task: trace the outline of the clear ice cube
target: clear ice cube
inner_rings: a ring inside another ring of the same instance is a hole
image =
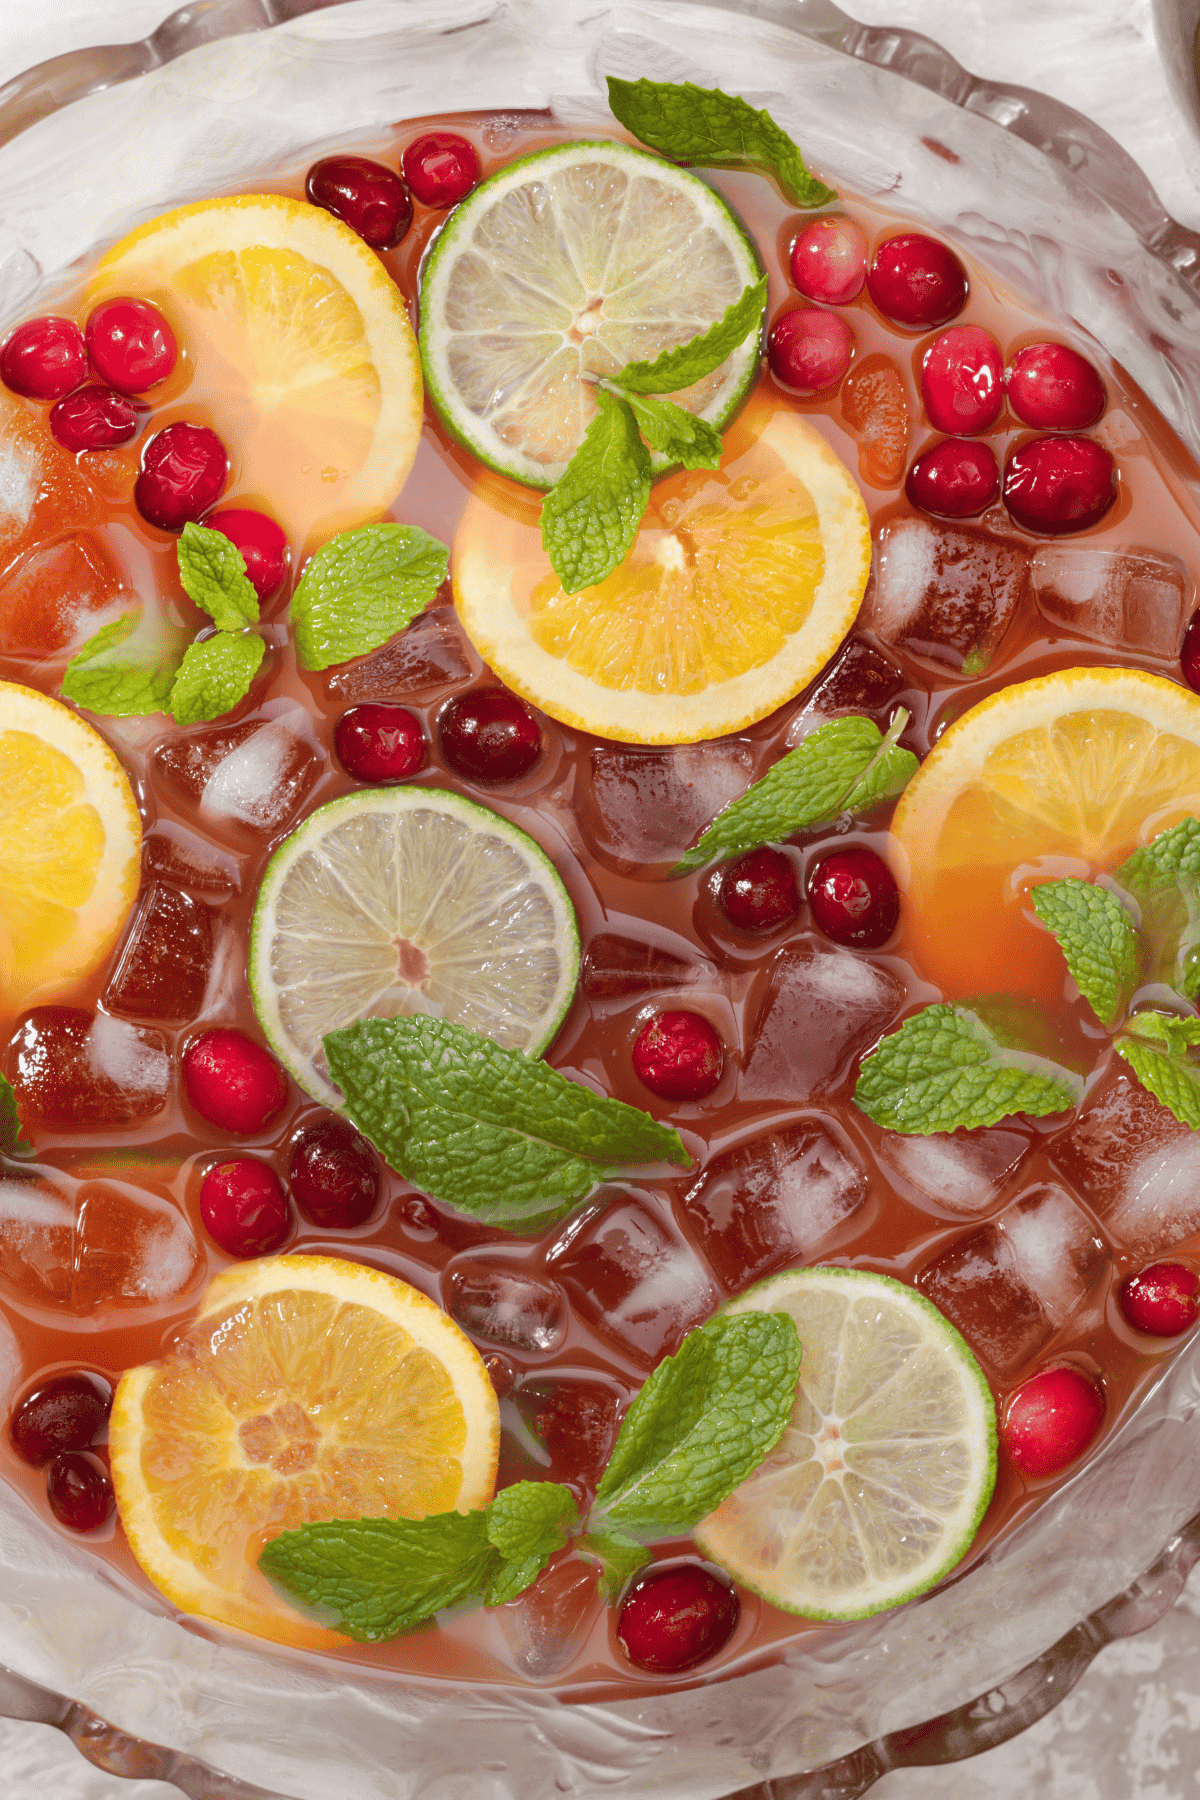
[[[1053,544],[1036,551],[1029,570],[1036,602],[1044,617],[1083,639],[1167,659],[1177,657],[1191,609],[1191,581],[1181,561],[1158,552],[1129,548],[1111,549],[1085,544]]]
[[[785,741],[790,748],[825,721],[847,713],[873,717],[880,726],[887,722],[894,703],[905,687],[905,679],[899,668],[877,648],[863,640],[852,636],[845,641],[817,678],[800,697],[795,715],[789,725]]]
[[[20,1024],[8,1052],[9,1071],[27,1130],[34,1131],[39,1124],[53,1128],[114,1128],[156,1116],[166,1105],[171,1081],[171,1060],[162,1034],[104,1012],[54,1005],[34,1008]]]
[[[938,525],[919,518],[904,518],[884,526],[879,535],[874,575],[859,620],[884,641],[970,675],[986,669],[1029,586],[1029,552],[1021,543],[969,528]]]
[[[155,753],[155,764],[175,787],[199,803],[199,814],[212,824],[239,823],[261,832],[278,831],[291,819],[317,778],[320,760],[311,743],[306,717],[296,706],[272,718],[248,720],[234,726],[197,729],[168,740]]]
[[[925,1136],[883,1132],[874,1146],[876,1157],[899,1191],[921,1206],[929,1205],[961,1217],[987,1212],[1002,1188],[1029,1150],[1029,1142],[1019,1133],[996,1128]]]
[[[1107,1080],[1101,1089],[1090,1096],[1073,1123],[1053,1140],[1049,1150],[1053,1166],[1103,1224],[1115,1244],[1137,1256],[1147,1258],[1162,1254],[1200,1231],[1200,1134],[1179,1121],[1130,1075],[1122,1072]]]
[[[239,861],[227,852],[216,847],[172,821],[160,820],[154,829],[146,834],[143,845],[145,869],[148,875],[158,877],[169,884],[193,895],[202,895],[213,903],[224,901],[241,889]]]
[[[528,1355],[543,1354],[557,1347],[566,1332],[566,1308],[561,1290],[552,1282],[530,1272],[480,1258],[468,1258],[451,1263],[442,1277],[443,1304],[452,1318],[471,1337]]]
[[[359,661],[334,672],[329,681],[329,693],[352,703],[407,699],[443,691],[469,681],[480,666],[450,606],[437,606],[416,618],[400,635]]]
[[[201,1010],[214,952],[214,913],[206,903],[172,887],[154,881],[144,893],[104,997],[104,1005],[112,1012],[179,1024],[193,1020]]]
[[[71,454],[60,447],[26,404],[0,386],[0,569],[8,566],[28,543],[55,536],[67,521],[74,529],[89,526],[98,519],[97,497]]]
[[[507,1645],[509,1657],[521,1675],[534,1680],[558,1675],[579,1653],[603,1609],[598,1593],[599,1569],[570,1556],[553,1562],[538,1578],[534,1585],[512,1602],[497,1608],[494,1616]]]
[[[717,972],[713,963],[678,940],[681,954],[655,943],[614,933],[601,933],[592,938],[582,960],[580,982],[583,993],[590,999],[610,999],[702,984],[716,984]]]
[[[676,861],[714,816],[749,787],[754,771],[749,747],[737,742],[716,742],[654,751],[599,744],[591,752],[590,782],[576,787],[580,826],[592,849],[611,863],[629,866]]]
[[[20,657],[42,657],[77,648],[84,640],[137,603],[127,589],[123,591],[121,577],[98,542],[86,534],[76,532],[36,546],[0,577],[0,651]]]
[[[58,1171],[45,1170],[26,1178],[0,1180],[0,1276],[14,1298],[36,1305],[52,1304],[82,1317],[101,1308],[153,1305],[185,1292],[202,1274],[203,1259],[187,1220],[168,1199],[125,1182],[74,1179]]]
[[[807,1098],[832,1084],[852,1057],[863,1052],[893,1020],[904,996],[898,980],[886,969],[842,948],[826,947],[809,940],[782,949],[771,964],[747,1045],[739,1089],[742,1099],[769,1099],[790,1103]]]
[[[686,1332],[712,1314],[721,1298],[714,1283],[669,1216],[655,1212],[630,1198],[569,1224],[547,1254],[549,1267],[571,1296],[577,1315],[599,1334],[611,1339],[634,1360],[649,1366],[676,1349]]]

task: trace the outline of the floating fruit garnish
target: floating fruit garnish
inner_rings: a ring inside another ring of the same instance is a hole
[[[1105,1395],[1099,1382],[1073,1365],[1058,1365],[1043,1369],[1021,1384],[1007,1405],[1000,1438],[1008,1455],[1021,1473],[1036,1478],[1054,1475],[1080,1457],[1097,1434],[1105,1413]]]
[[[1174,1337],[1190,1329],[1200,1315],[1200,1278],[1194,1270],[1177,1262],[1164,1261],[1151,1264],[1126,1279],[1119,1289],[1119,1304],[1126,1319],[1136,1330],[1158,1337]]]
[[[854,354],[854,337],[851,328],[841,315],[818,307],[797,308],[778,317],[772,327],[768,341],[768,360],[772,375],[785,388],[805,394],[833,388],[847,373]]]
[[[708,1096],[719,1085],[724,1065],[723,1045],[712,1023],[702,1015],[687,1010],[670,1010],[655,1015],[641,1030],[632,1049],[632,1063],[639,1080],[658,1097],[681,1102],[695,1102]]]
[[[636,1583],[622,1605],[616,1629],[619,1643],[632,1664],[651,1673],[678,1674],[707,1660],[725,1645],[736,1627],[741,1609],[736,1587],[717,1572],[693,1561],[651,1572]]]

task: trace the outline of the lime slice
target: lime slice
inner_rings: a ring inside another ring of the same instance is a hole
[[[537,152],[510,164],[476,188],[451,214],[425,262],[420,289],[420,346],[428,391],[447,429],[489,467],[527,485],[547,489],[559,478],[594,415],[593,383],[634,360],[652,358],[706,330],[762,271],[754,243],[727,203],[699,178],[644,151],[609,142],[581,142]],[[756,378],[759,346],[758,327],[715,372],[670,397],[722,430]]]
[[[739,1580],[781,1608],[815,1618],[857,1619],[900,1604],[931,1588],[962,1560],[991,1498],[996,1476],[996,1410],[986,1379],[961,1336],[932,1304],[905,1284],[869,1271],[819,1267],[784,1272],[747,1291],[725,1310],[787,1311],[797,1323],[803,1355],[795,1409],[777,1448],[694,1533],[700,1548]]]
[[[328,1105],[338,1106],[342,1096],[329,1079],[320,1040],[327,1032],[360,1019],[424,1013],[444,1017],[530,1055],[539,1055],[555,1034],[574,996],[579,972],[579,933],[573,905],[553,865],[533,839],[486,808],[437,787],[360,791],[321,806],[277,849],[264,874],[251,927],[248,978],[256,1014],[271,1046],[304,1091]]]

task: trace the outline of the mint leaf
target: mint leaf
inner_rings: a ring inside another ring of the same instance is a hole
[[[100,715],[115,716],[141,715],[169,710],[169,698],[180,660],[173,653],[160,649],[157,654],[136,653],[132,645],[124,656],[120,649],[138,628],[140,614],[133,611],[104,627],[83,645],[65,669],[60,691],[63,697]]]
[[[1140,889],[1181,876],[1200,876],[1200,820],[1189,816],[1156,837],[1150,844],[1134,852],[1128,860],[1113,872],[1113,879],[1135,895]]]
[[[169,708],[178,724],[188,725],[218,717],[232,709],[248,693],[265,654],[265,641],[254,632],[221,630],[190,645],[185,653],[170,691]]]
[[[0,1074],[0,1155],[22,1157],[34,1154],[34,1145],[23,1136],[20,1117],[14,1090],[8,1079]]]
[[[599,1181],[624,1166],[663,1159],[687,1168],[691,1163],[677,1132],[622,1102],[599,1096],[544,1064],[451,1022],[422,1015],[363,1021],[329,1033],[323,1041],[331,1075],[346,1095],[346,1113],[396,1171],[435,1199],[504,1229],[517,1230],[564,1215],[590,1194]]]
[[[620,563],[635,540],[649,496],[651,481],[650,455],[642,441],[629,403],[601,387],[595,390],[598,411],[566,469],[544,501],[541,510],[542,544],[565,591],[571,594],[600,581]]]
[[[1112,1025],[1121,1009],[1123,999],[1136,980],[1139,964],[1137,931],[1129,911],[1112,891],[1083,880],[1069,877],[1034,887],[1031,900],[1038,916],[1057,939],[1072,977],[1102,1023]]]
[[[567,1486],[544,1481],[523,1481],[498,1492],[486,1510],[488,1540],[505,1561],[490,1578],[484,1592],[485,1605],[505,1604],[532,1585],[553,1554],[562,1549],[579,1523],[577,1502]]]
[[[1183,1057],[1187,1050],[1200,1044],[1200,1018],[1184,1017],[1147,1010],[1134,1014],[1126,1021],[1124,1029],[1127,1033],[1165,1045],[1170,1054]]]
[[[257,593],[247,574],[244,558],[235,544],[220,531],[188,521],[177,543],[177,557],[181,583],[189,598],[211,616],[218,628],[233,631],[258,622],[259,608]]]
[[[1041,1056],[1006,1046],[973,1011],[946,1002],[926,1007],[879,1043],[862,1062],[854,1096],[855,1105],[878,1125],[909,1134],[931,1134],[985,1126],[1016,1112],[1042,1116],[1072,1109],[1083,1094],[1079,1076]]]
[[[1132,895],[1140,908],[1143,941],[1149,946],[1150,977],[1166,981],[1189,1001],[1200,995],[1200,821],[1190,815],[1137,851],[1113,873],[1113,880]]]
[[[1141,1037],[1119,1037],[1115,1043],[1116,1050],[1130,1066],[1140,1083],[1181,1122],[1194,1129],[1200,1127],[1200,1073],[1180,1056],[1153,1047]]]
[[[650,1551],[641,1543],[617,1533],[601,1532],[588,1532],[577,1540],[576,1548],[581,1554],[596,1561],[602,1570],[598,1593],[609,1604],[616,1599],[634,1574],[652,1559]]]
[[[417,527],[382,522],[338,535],[316,551],[308,562],[292,598],[290,610],[299,661],[305,669],[316,671],[357,658],[381,646],[431,605],[447,575],[449,553],[445,545]]]
[[[720,433],[710,424],[672,402],[630,392],[624,396],[632,409],[640,432],[654,451],[690,469],[719,467],[724,449]]]
[[[641,141],[677,162],[713,166],[730,162],[749,163],[772,173],[786,193],[801,207],[819,207],[836,198],[836,192],[809,174],[795,142],[763,111],[757,111],[740,97],[690,84],[657,83],[644,78],[632,83],[609,76],[608,95],[612,114]]]
[[[637,361],[627,364],[610,378],[613,383],[643,395],[661,395],[680,391],[717,369],[760,325],[767,301],[768,284],[765,275],[759,282],[745,289],[710,328],[687,341],[662,352],[653,361]],[[646,432],[655,449],[660,448]]]

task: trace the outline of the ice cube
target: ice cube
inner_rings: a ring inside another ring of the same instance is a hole
[[[970,675],[986,669],[1029,586],[1029,552],[1021,543],[974,529],[933,524],[919,518],[903,518],[884,526],[879,535],[873,582],[858,618],[886,642]]]
[[[95,494],[70,453],[60,447],[26,404],[0,386],[0,568],[8,565],[26,544],[56,536],[68,526],[74,529],[94,524],[99,510]]]
[[[448,1266],[442,1277],[443,1304],[453,1319],[467,1335],[529,1355],[539,1355],[556,1348],[564,1336],[566,1321],[565,1299],[556,1284],[525,1270],[478,1257],[457,1260]]]
[[[201,1010],[213,957],[214,939],[214,914],[208,905],[175,888],[154,881],[143,896],[115,970],[104,995],[104,1004],[110,1011],[177,1024],[193,1020]]]
[[[1117,1066],[1099,1091],[1090,1095],[1074,1122],[1051,1142],[1050,1157],[1053,1166],[1098,1218],[1116,1245],[1142,1258],[1161,1254],[1200,1231],[1200,1134],[1181,1122],[1127,1073],[1116,1073]]]
[[[219,849],[174,822],[162,819],[144,839],[144,861],[147,874],[159,877],[171,885],[195,895],[203,895],[212,902],[219,903],[241,889],[239,861],[227,852]]]
[[[607,1464],[621,1416],[627,1404],[627,1395],[600,1381],[567,1376],[548,1384],[523,1382],[515,1397],[551,1459],[547,1479],[583,1484],[594,1491]]]
[[[329,693],[350,702],[402,699],[440,692],[470,680],[480,666],[460,627],[452,606],[436,606],[413,621],[400,635],[366,657],[334,673],[329,680]]]
[[[887,969],[845,949],[824,947],[809,939],[781,949],[771,963],[746,1048],[739,1089],[742,1099],[771,1099],[792,1103],[826,1089],[841,1075],[850,1059],[865,1050],[893,1020],[904,996],[899,982]]]
[[[498,1608],[495,1614],[513,1662],[520,1673],[533,1680],[557,1675],[577,1656],[603,1609],[598,1593],[599,1569],[569,1556],[554,1562],[544,1570],[532,1587],[514,1601]]]
[[[611,863],[630,866],[676,861],[711,819],[751,784],[753,764],[749,747],[735,741],[715,742],[653,751],[599,744],[591,752],[590,784],[581,783],[577,791],[580,826],[592,849]]]
[[[163,1036],[151,1028],[137,1026],[106,1013],[53,1004],[33,1009],[20,1024],[9,1049],[8,1066],[26,1127],[113,1128],[157,1115],[166,1106],[171,1076],[171,1063]]]
[[[1029,570],[1037,606],[1047,619],[1084,639],[1167,659],[1177,658],[1191,608],[1191,583],[1185,567],[1177,558],[1138,549],[1107,549],[1088,544],[1056,544],[1037,550]]]
[[[601,933],[592,938],[582,959],[580,981],[583,993],[590,999],[609,999],[701,984],[715,984],[717,977],[715,966],[710,960],[690,950],[682,939],[677,940],[681,954],[655,943],[614,933]]]
[[[825,721],[847,713],[873,717],[881,726],[888,721],[893,704],[905,687],[905,679],[899,668],[877,648],[861,639],[852,636],[846,639],[833,658],[800,697],[795,715],[789,726],[785,740],[788,746],[794,745]]]
[[[876,1157],[901,1194],[914,1199],[919,1206],[930,1205],[960,1217],[983,1213],[991,1207],[1004,1184],[1029,1151],[1029,1141],[1019,1133],[997,1128],[924,1136],[882,1132],[875,1146]]]
[[[28,439],[0,436],[0,546],[6,546],[18,540],[31,521],[40,483],[41,466],[33,444]]]
[[[231,727],[214,727],[182,733],[163,744],[154,755],[157,767],[176,787],[199,802],[200,817],[214,825],[233,821],[265,833],[279,830],[289,821],[316,780],[320,762],[309,740],[306,719],[298,706],[274,717],[246,721]]]
[[[632,1359],[649,1366],[677,1348],[685,1333],[712,1313],[721,1298],[711,1278],[667,1214],[656,1212],[628,1197],[601,1212],[588,1214],[570,1224],[547,1253],[547,1263],[574,1300],[577,1315],[600,1335],[611,1339]]]
[[[739,1292],[752,1281],[781,1266],[804,1261],[818,1244],[868,1198],[866,1174],[848,1144],[837,1139],[825,1125],[810,1118],[764,1134],[714,1157],[685,1199],[686,1217],[712,1267],[730,1292]]]
[[[82,1317],[104,1308],[151,1305],[175,1298],[195,1283],[203,1272],[203,1260],[188,1222],[167,1198],[125,1182],[78,1181],[58,1171],[35,1171],[29,1179],[0,1180],[0,1275],[13,1297],[37,1305],[52,1304]]]
[[[99,543],[84,533],[75,533],[34,547],[0,578],[0,651],[20,657],[42,657],[78,647],[84,640],[137,603]]]

